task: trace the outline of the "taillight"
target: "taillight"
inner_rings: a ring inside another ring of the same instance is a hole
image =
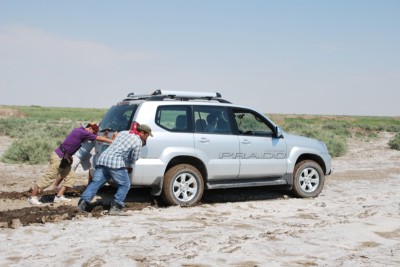
[[[131,127],[129,132],[130,134],[134,134],[138,135],[139,134],[137,130],[137,127],[141,125],[137,122],[135,120],[133,123],[132,121]]]

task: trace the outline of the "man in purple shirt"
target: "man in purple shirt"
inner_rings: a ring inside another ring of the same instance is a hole
[[[59,175],[64,182],[53,201],[56,202],[69,202],[71,200],[64,197],[65,188],[71,188],[75,182],[75,174],[70,165],[60,166],[61,162],[66,153],[71,156],[77,152],[81,146],[82,142],[86,140],[94,140],[111,143],[111,139],[93,134],[98,132],[98,125],[93,123],[86,125],[86,128],[82,126],[74,129],[71,132],[60,146],[55,149],[52,154],[50,160],[50,164],[44,176],[35,183],[32,189],[32,194],[28,201],[33,205],[39,205],[43,203],[39,201],[38,196],[39,192],[48,187],[55,181]]]

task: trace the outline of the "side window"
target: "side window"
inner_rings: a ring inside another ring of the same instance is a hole
[[[253,111],[244,109],[237,108],[233,110],[234,116],[239,134],[242,135],[265,136],[271,136],[273,133],[272,129],[268,125],[264,118],[257,113]]]
[[[192,121],[191,110],[190,106],[184,105],[168,105],[164,106],[159,106],[157,110],[156,117],[156,124],[165,129],[174,132],[192,132]]]
[[[232,134],[232,129],[228,111],[229,111],[227,107],[209,106],[194,106],[194,111],[195,133],[205,133],[226,134]]]

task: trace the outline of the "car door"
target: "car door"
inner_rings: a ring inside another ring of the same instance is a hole
[[[194,119],[195,125],[194,142],[197,155],[202,159],[207,167],[208,176],[208,180],[227,179],[237,179],[239,172],[240,159],[235,156],[239,151],[239,145],[238,136],[233,133],[232,123],[229,119],[233,117],[228,115],[228,107],[218,106],[198,105],[200,106],[194,106]]]
[[[238,135],[240,151],[238,155],[240,159],[240,168],[238,178],[242,179],[249,178],[257,178],[280,177],[285,174],[287,166],[286,144],[284,139],[275,137],[273,130],[273,125],[262,115],[252,110],[241,108],[234,108],[233,111],[234,120]]]

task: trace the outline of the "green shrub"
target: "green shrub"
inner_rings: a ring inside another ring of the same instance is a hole
[[[46,108],[35,106],[28,107],[13,107],[25,115],[25,117],[19,118],[0,118],[0,135],[5,135],[15,139],[2,158],[2,161],[9,163],[45,164],[52,150],[62,142],[72,129],[79,126],[83,123],[93,121],[99,122],[105,111],[101,109],[67,108]]]
[[[308,125],[306,123],[299,121],[294,121],[286,123],[285,123],[284,127],[283,125],[285,131],[290,132],[296,132],[305,129],[307,129]]]
[[[400,130],[400,118],[396,117],[378,117],[374,116],[366,117],[361,116],[359,117],[356,116],[352,118],[355,120],[352,122],[354,126],[358,127],[367,131],[378,131],[399,132]]]
[[[398,133],[392,138],[391,139],[388,144],[391,149],[400,150],[400,133]]]
[[[337,157],[345,155],[348,149],[346,141],[346,139],[341,136],[334,133],[333,132],[321,131],[316,130],[316,131],[307,130],[307,131],[298,133],[300,134],[300,135],[315,139],[316,139],[325,143],[329,152],[332,158],[333,157]]]
[[[378,134],[375,132],[369,132],[368,134],[368,138],[371,139],[372,139],[376,140],[378,138]]]
[[[77,123],[64,125],[56,123],[42,123],[31,121],[25,121],[23,125],[17,122],[13,125],[21,128],[10,128],[7,135],[15,139],[2,158],[4,162],[11,163],[17,163],[40,164],[46,163],[48,159],[48,156],[53,149],[61,143],[73,128],[79,126]],[[1,126],[1,119],[0,124]]]
[[[34,138],[29,138],[19,139],[13,142],[9,148],[5,153],[3,157],[4,162],[9,163],[16,163],[39,164],[44,163],[48,161],[50,153],[55,147],[54,140],[52,142],[48,140],[36,137]]]
[[[55,121],[78,122],[87,122],[94,121],[99,122],[107,110],[108,109],[83,108],[76,108],[54,107],[28,106],[16,106],[11,108],[16,109],[24,114],[28,118],[42,122]]]
[[[318,139],[319,139],[319,135],[318,131],[311,129],[304,129],[306,130],[302,130],[298,132],[299,135],[304,136],[309,138]]]
[[[332,138],[324,138],[320,141],[323,141],[326,145],[331,156],[332,157],[337,157],[345,155],[348,149],[347,144],[343,139],[335,137],[331,137]]]
[[[347,137],[351,136],[350,127],[351,126],[347,123],[337,122],[327,122],[327,123],[322,125],[321,129],[328,132],[335,133],[335,135],[341,136],[343,137]]]
[[[355,137],[360,139],[364,138],[365,135],[361,132],[360,131],[356,131],[354,134]]]
[[[323,130],[318,127],[311,127],[311,126],[307,129],[302,129],[291,133],[315,139],[321,141],[325,143],[329,152],[332,157],[337,157],[342,156],[346,153],[348,149],[346,141],[346,137],[336,133],[336,131],[331,131]]]
[[[66,108],[31,106],[11,106],[26,116],[25,117],[11,118],[0,118],[0,135],[6,135],[16,140],[5,153],[2,160],[7,162],[37,164],[40,163],[46,163],[51,152],[59,143],[63,141],[69,132],[83,123],[93,121],[99,122],[105,113],[107,109]],[[347,151],[346,139],[352,136],[352,132],[356,137],[376,138],[376,131],[398,132],[389,142],[389,146],[393,149],[400,150],[400,118],[392,117],[332,116],[304,115],[272,115],[274,119],[279,121],[280,125],[286,132],[301,135],[323,141],[326,145],[332,157],[336,157],[344,155]]]
[[[23,118],[2,118],[4,119],[0,119],[0,134],[8,136],[12,138],[16,138],[20,136],[24,133],[30,128],[31,124],[32,123],[28,120]]]

